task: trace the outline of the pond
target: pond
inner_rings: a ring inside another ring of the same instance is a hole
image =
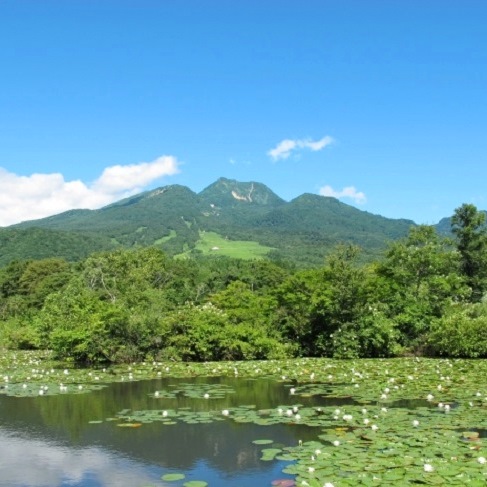
[[[260,362],[184,364],[148,363],[125,365],[98,370],[78,369],[51,361],[48,355],[12,354],[0,357],[0,487],[209,487],[301,486],[318,487],[422,485],[486,486],[487,478],[487,361],[437,360],[417,358],[337,361],[326,359],[302,359]]]
[[[206,481],[209,485],[245,487],[270,485],[276,479],[292,477],[281,472],[285,462],[265,462],[260,459],[262,447],[252,442],[259,439],[271,439],[274,444],[288,446],[317,437],[316,428],[297,424],[260,426],[252,423],[237,423],[220,412],[243,405],[253,405],[252,410],[263,410],[289,402],[289,389],[274,381],[227,378],[166,379],[113,383],[106,387],[88,394],[39,396],[18,398],[0,395],[0,486],[13,487],[76,486],[80,487],[165,485],[160,477],[169,473],[183,473],[186,481],[193,479]],[[161,408],[170,411],[167,422],[135,423],[121,422],[117,416],[122,411],[157,410]],[[189,418],[197,418],[198,414],[218,412],[218,417],[210,422],[174,421],[183,413]],[[203,394],[191,398],[191,393],[200,392],[202,386],[212,394],[206,399]],[[164,390],[170,391],[171,397],[155,397],[154,392]],[[319,402],[315,398],[305,401],[310,404]],[[127,423],[131,427],[117,427]]]

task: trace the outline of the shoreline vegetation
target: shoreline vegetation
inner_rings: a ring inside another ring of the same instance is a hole
[[[297,270],[288,264],[263,260],[247,261],[223,257],[172,259],[154,247],[96,253],[75,264],[58,258],[13,261],[0,270],[0,343],[9,350],[52,350],[55,358],[82,364],[109,364],[164,360],[190,362],[278,359],[298,357],[325,357],[346,359],[397,357],[412,355],[459,358],[487,358],[487,303],[483,300],[487,287],[487,240],[484,213],[465,203],[456,210],[452,220],[452,238],[441,237],[429,226],[412,227],[407,237],[391,244],[380,261],[364,264],[360,260],[360,249],[352,245],[339,245],[320,268]]]

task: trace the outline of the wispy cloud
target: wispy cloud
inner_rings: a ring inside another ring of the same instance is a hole
[[[80,180],[66,181],[61,173],[45,174],[33,174],[29,176],[20,176],[0,168],[0,226],[6,226],[23,221],[41,218],[75,208],[95,209],[141,191],[149,184],[159,179],[179,172],[179,162],[173,156],[162,156],[151,162],[145,162],[123,166],[117,165],[105,168],[100,177],[88,185]]]
[[[312,151],[319,151],[323,149],[334,142],[334,139],[330,136],[326,136],[321,139],[314,141],[310,139],[285,139],[278,143],[276,147],[268,151],[267,153],[274,162],[282,159],[286,159],[290,156],[292,152],[301,149],[308,149]]]
[[[362,192],[357,191],[355,187],[353,186],[344,187],[341,191],[337,191],[328,185],[322,186],[319,191],[319,194],[323,196],[328,196],[338,198],[347,198],[352,199],[355,203],[360,204],[366,203],[366,195]]]

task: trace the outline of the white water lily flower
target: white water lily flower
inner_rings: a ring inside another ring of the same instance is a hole
[[[478,457],[477,461],[479,462],[477,463],[484,464],[487,462],[487,461],[485,457]]]
[[[418,427],[419,425],[419,421],[417,420],[413,420],[412,424],[413,424],[414,427]]]
[[[426,398],[428,401],[432,401],[434,398],[435,397],[431,394],[428,394]]]
[[[334,446],[338,446],[340,445],[340,441],[336,440],[334,440],[333,443]]]
[[[293,395],[295,394],[296,389],[295,388],[291,388],[290,390],[290,394]]]
[[[425,472],[432,472],[434,471],[434,467],[430,464],[424,464],[424,468],[423,466]]]
[[[378,430],[378,426],[374,424],[371,426],[371,428],[373,431],[377,431]]]
[[[334,484],[330,483],[331,482],[326,482],[323,487],[334,487]]]

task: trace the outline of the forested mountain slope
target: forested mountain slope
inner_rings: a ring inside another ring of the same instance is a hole
[[[377,256],[390,241],[403,237],[414,224],[411,220],[386,218],[363,211],[332,198],[309,194],[304,194],[287,203],[263,184],[256,182],[242,182],[221,178],[198,194],[184,186],[170,185],[130,197],[97,210],[72,210],[43,219],[25,222],[0,230],[0,265],[15,258],[59,256],[77,260],[94,251],[119,247],[157,246],[170,255],[187,254],[201,251],[196,249],[203,232],[214,232],[228,241],[252,241],[273,249],[268,254],[269,258],[289,260],[301,267],[321,265],[324,257],[337,243],[350,242],[363,247],[365,256]]]

